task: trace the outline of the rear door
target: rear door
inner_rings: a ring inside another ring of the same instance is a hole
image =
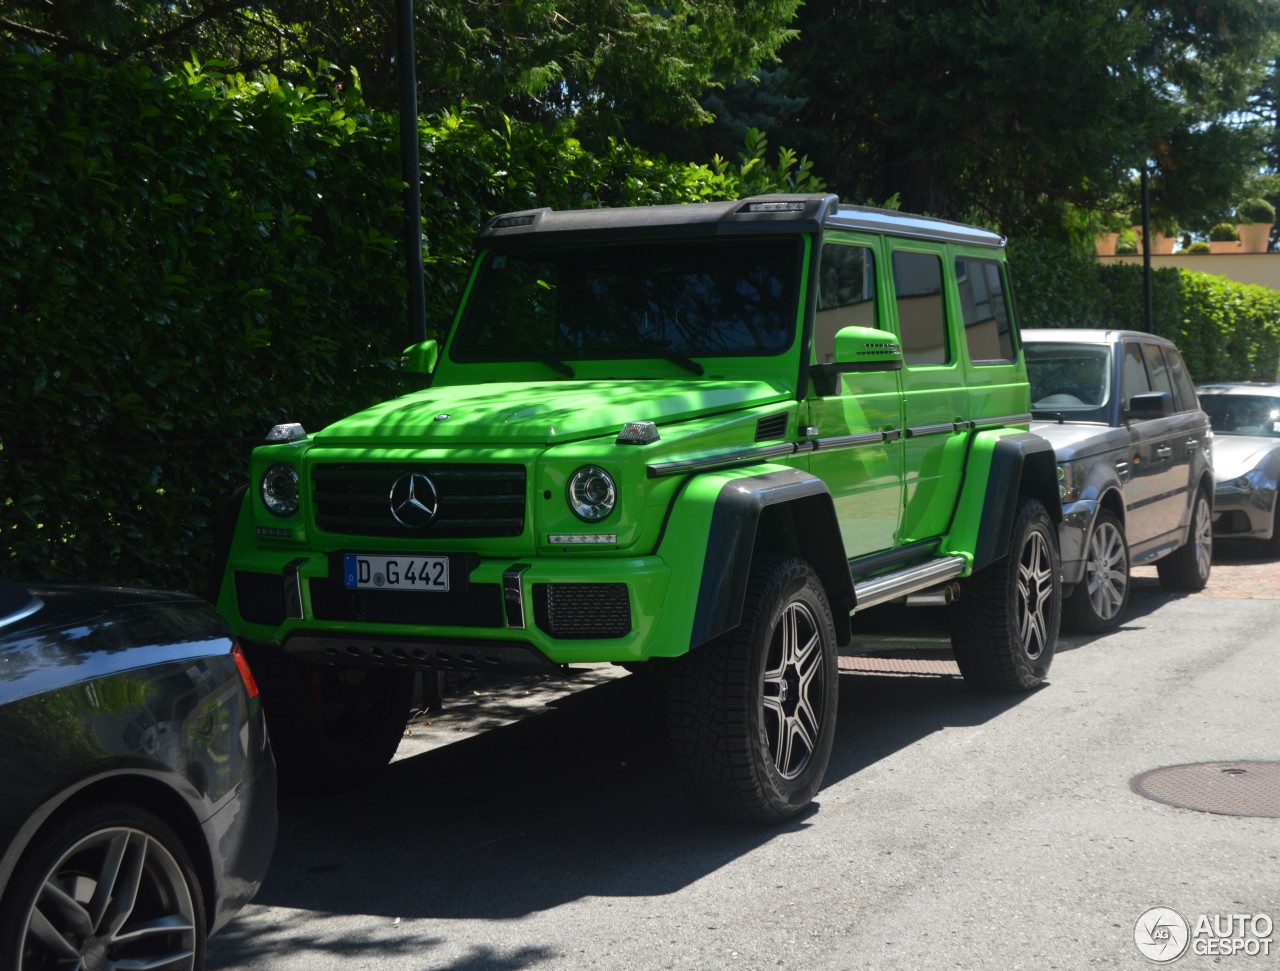
[[[894,322],[902,344],[904,365],[901,375],[904,415],[904,507],[899,539],[900,545],[944,535],[951,521],[965,466],[970,402],[962,356],[948,321],[951,314],[947,301],[954,298],[954,290],[944,286],[947,246],[894,240],[891,253]]]
[[[1177,411],[1168,417],[1149,419],[1126,419],[1131,438],[1130,461],[1131,477],[1125,487],[1127,515],[1126,534],[1134,561],[1141,562],[1147,555],[1158,553],[1175,541],[1183,524],[1189,468],[1186,463],[1186,448],[1178,449],[1179,437],[1185,442],[1187,431]],[[1121,378],[1122,404],[1126,409],[1133,395],[1152,391],[1166,392],[1174,402],[1172,380],[1159,348],[1138,338],[1124,340]]]

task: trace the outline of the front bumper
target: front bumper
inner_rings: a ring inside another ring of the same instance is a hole
[[[686,649],[692,600],[667,597],[673,571],[659,556],[594,557],[578,552],[562,558],[507,559],[470,557],[450,593],[345,589],[337,555],[313,553],[297,556],[259,551],[233,561],[225,580],[220,607],[241,636],[318,662],[354,665],[390,665],[433,669],[527,670],[573,663],[636,662],[671,651],[683,616],[687,635],[680,649]]]
[[[1213,530],[1215,537],[1264,540],[1271,537],[1275,521],[1276,488],[1233,479],[1232,482],[1217,482],[1215,493]]]

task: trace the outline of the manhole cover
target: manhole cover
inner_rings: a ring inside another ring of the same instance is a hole
[[[1135,776],[1131,781],[1131,787],[1138,794],[1170,806],[1223,815],[1280,818],[1280,762],[1264,761],[1234,761],[1176,765],[1153,769]]]

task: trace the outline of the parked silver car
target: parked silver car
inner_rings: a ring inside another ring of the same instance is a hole
[[[1102,632],[1119,624],[1129,597],[1131,566],[1155,563],[1163,586],[1193,592],[1207,585],[1211,565],[1214,486],[1209,425],[1183,361],[1172,341],[1129,330],[1029,329],[1022,333],[1031,387],[1033,430],[1053,443],[1058,466],[1064,517],[1060,532],[1064,581],[1072,591],[1064,606],[1063,623],[1079,630]]]
[[[1213,447],[1216,485],[1214,532],[1220,538],[1260,540],[1268,554],[1280,557],[1280,505],[1277,501],[1277,485],[1280,480],[1280,384],[1221,383],[1202,386],[1199,391],[1202,406],[1210,418],[1215,436]]]

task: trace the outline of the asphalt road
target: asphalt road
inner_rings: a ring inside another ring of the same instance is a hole
[[[836,754],[812,812],[780,829],[729,826],[703,820],[688,807],[668,774],[660,732],[644,680],[592,669],[572,690],[540,681],[466,687],[443,713],[419,720],[386,773],[361,791],[283,801],[281,835],[270,873],[255,902],[210,944],[210,969],[653,969],[786,968],[891,969],[1280,968],[1280,927],[1271,936],[1272,955],[1186,956],[1169,965],[1152,964],[1134,945],[1135,922],[1152,906],[1172,907],[1190,919],[1263,914],[1280,923],[1280,819],[1218,815],[1169,807],[1132,792],[1130,778],[1153,767],[1204,761],[1280,760],[1280,565],[1226,553],[1205,594],[1174,597],[1161,591],[1152,570],[1138,571],[1128,623],[1106,638],[1064,637],[1048,685],[1028,696],[994,697],[973,693],[955,676],[842,675]]]

